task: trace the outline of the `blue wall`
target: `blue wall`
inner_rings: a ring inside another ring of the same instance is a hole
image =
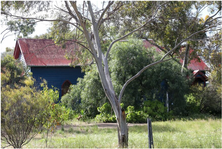
[[[75,68],[67,66],[59,66],[54,67],[31,67],[31,71],[33,74],[33,78],[37,79],[36,80],[37,86],[43,81],[41,80],[44,79],[47,81],[48,87],[54,86],[55,87],[59,89],[60,95],[60,99],[61,97],[61,88],[64,81],[69,80],[72,84],[76,84],[77,82],[77,78],[81,77],[82,79],[84,75],[85,74],[81,72],[81,68],[79,67],[75,67]],[[40,79],[41,77],[42,79]]]

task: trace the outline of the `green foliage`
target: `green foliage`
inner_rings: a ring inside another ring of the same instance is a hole
[[[127,122],[134,123],[145,123],[147,121],[148,115],[147,113],[143,113],[145,112],[141,110],[142,111],[135,111],[134,106],[128,106],[126,112],[127,116],[126,118]]]
[[[45,127],[52,130],[55,129],[56,126],[59,125],[63,124],[64,122],[65,121],[69,119],[70,112],[71,110],[66,108],[65,106],[60,105],[60,103],[54,104],[58,101],[59,97],[59,91],[53,88],[48,88],[48,87],[45,81],[44,83],[41,84],[41,86],[43,89],[41,91],[42,97],[49,102],[48,108],[47,111],[49,112],[50,118],[49,118],[44,126]]]
[[[97,108],[100,113],[100,114],[95,117],[96,121],[103,122],[116,122],[116,118],[114,113],[113,112],[111,108],[111,105],[108,103],[103,104],[101,107],[99,107]]]
[[[17,61],[11,55],[7,55],[2,59],[1,60],[1,73],[2,71],[1,78],[1,85],[5,87],[7,85],[8,85],[13,88],[16,85],[14,84],[23,85],[25,84],[24,81],[27,78],[24,74],[23,76],[24,71],[24,67],[23,69],[22,64]]]
[[[35,135],[41,130],[43,126],[47,121],[49,117],[48,109],[49,103],[47,99],[43,98],[40,91],[39,93],[35,88],[27,86],[14,88],[16,89],[11,88],[7,85],[6,87],[2,87],[1,92],[1,135],[2,139],[15,148],[20,148],[24,145],[28,143],[32,138]]]
[[[146,114],[147,112],[149,116],[152,120],[160,120],[164,121],[168,119],[168,118],[170,119],[173,112],[174,111],[171,111],[167,113],[167,107],[165,107],[163,103],[157,100],[153,101],[149,100],[144,102],[143,110]]]
[[[134,106],[136,110],[140,108],[142,103],[144,99],[155,100],[162,100],[164,103],[166,99],[166,90],[169,94],[170,98],[170,104],[173,103],[170,110],[174,110],[175,114],[179,113],[183,113],[185,105],[184,95],[189,92],[189,88],[190,80],[185,77],[191,75],[187,70],[183,76],[180,72],[182,66],[173,61],[169,61],[151,67],[142,73],[141,76],[136,79],[128,85],[123,96],[122,101],[126,107],[130,105]],[[143,45],[143,41],[134,39],[127,42],[122,42],[115,44],[111,52],[111,59],[109,63],[110,65],[111,76],[113,83],[114,88],[117,94],[119,93],[121,89],[123,84],[140,70],[147,65],[160,59],[163,54],[158,52],[154,49],[146,49]]]
[[[188,94],[185,96],[187,101],[186,100],[187,104],[186,102],[186,107],[187,115],[191,115],[195,113],[199,113],[200,111],[200,98],[197,98],[196,100],[194,93],[189,93],[191,94]]]
[[[144,101],[142,108],[138,110],[135,110],[134,106],[129,106],[127,107],[125,112],[126,114],[126,118],[127,122],[132,123],[145,123],[147,122],[147,118],[151,118],[153,122],[154,121],[164,121],[172,118],[172,112],[171,110],[168,114],[167,111],[167,109],[162,102],[155,100],[154,101],[148,100],[149,101]],[[95,119],[100,122],[116,122],[115,115],[113,115],[111,107],[109,103],[105,103],[103,106],[99,107],[98,106],[98,111],[101,113],[97,115]],[[123,103],[122,106],[123,108]]]
[[[1,77],[2,81],[1,92],[1,136],[4,141],[10,145],[16,148],[20,148],[26,144],[38,133],[45,127],[48,129],[53,128],[59,124],[63,124],[63,122],[69,118],[70,114],[70,110],[59,104],[55,104],[59,97],[59,93],[58,90],[50,89],[47,86],[45,81],[42,85],[43,90],[37,90],[34,86],[34,80],[31,76],[27,77],[24,73],[21,63],[16,63],[12,56],[6,56],[1,62],[1,66],[2,73]]]
[[[16,32],[18,37],[19,36],[20,36],[21,33],[23,35],[23,37],[27,37],[28,35],[33,33],[35,30],[35,23],[37,23],[33,20],[29,19],[24,19],[26,20],[11,21],[7,22],[7,26],[8,26],[10,31],[12,32]]]
[[[174,103],[171,106],[171,110],[173,110],[175,114],[179,113],[183,113],[185,109],[185,101],[184,96],[189,90],[189,79],[180,74],[181,66],[174,62],[170,61],[154,66],[147,70],[139,77],[135,80],[129,84],[125,91],[122,101],[125,109],[129,106],[134,106],[135,110],[140,110],[143,103],[145,99],[154,100],[160,100],[161,97],[164,103],[166,96],[166,91],[161,87],[161,83],[165,80],[168,87],[167,88],[171,98],[170,103]],[[156,53],[156,50],[152,49],[145,49],[141,40],[134,39],[124,42],[116,43],[111,52],[110,61],[109,61],[111,76],[114,88],[116,93],[119,93],[124,83],[146,65],[160,59],[162,53]],[[61,100],[64,105],[74,110],[78,113],[82,110],[84,110],[84,115],[88,117],[95,117],[98,113],[97,107],[101,106],[108,101],[104,93],[96,67],[93,64],[86,72],[83,79],[78,79],[78,83],[76,85],[72,85],[70,90]],[[185,76],[189,74],[188,72],[185,72]]]
[[[97,107],[103,105],[107,100],[104,93],[98,74],[97,69],[95,66],[91,66],[91,69],[86,72],[83,79],[82,78],[78,78],[78,83],[75,85],[71,85],[70,90],[68,93],[61,98],[61,102],[67,107],[72,108],[75,112],[83,115],[83,117],[94,117],[98,114]],[[84,112],[81,113],[79,112],[83,110]],[[80,100],[81,98],[81,102]]]
[[[187,110],[189,115],[195,113],[207,113],[217,115],[221,115],[221,100],[222,100],[221,96],[221,92],[218,92],[218,89],[216,85],[215,86],[211,85],[206,86],[208,87],[198,86],[192,86],[192,91],[187,97]]]
[[[124,4],[119,12],[122,15],[116,17],[113,21],[117,24],[119,24],[120,19],[123,25],[119,25],[118,28],[117,33],[120,32],[120,35],[125,34],[133,30],[141,24],[135,22],[145,23],[146,20],[154,14],[156,10],[155,8],[159,7],[160,8],[157,14],[156,13],[157,18],[150,22],[146,24],[143,31],[138,32],[134,33],[133,37],[141,38],[146,39],[152,39],[153,42],[157,43],[160,47],[165,47],[163,50],[168,51],[174,47],[178,43],[182,40],[186,38],[191,34],[204,28],[204,23],[200,23],[199,20],[201,9],[205,9],[208,5],[204,3],[202,4],[198,2],[188,1],[190,2],[174,1],[165,2],[137,1],[134,2],[124,2]],[[192,37],[193,38],[203,39],[206,35],[204,32],[199,34]],[[198,42],[194,41],[188,41],[187,43],[191,44],[193,47],[198,45]],[[177,54],[181,54],[179,52],[180,47],[178,47],[176,51]]]
[[[36,11],[47,11],[50,2],[46,1],[1,1],[1,11],[4,12],[8,12],[10,10],[14,10],[15,12],[19,12],[24,14],[27,13],[31,14],[32,13],[36,13]],[[30,12],[31,11],[33,12]]]

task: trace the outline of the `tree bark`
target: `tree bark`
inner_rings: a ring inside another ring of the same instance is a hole
[[[118,143],[120,148],[127,148],[128,146],[128,127],[126,122],[126,118],[125,111],[124,111],[120,109],[120,114],[119,112],[120,116],[120,119],[117,119],[118,129]]]

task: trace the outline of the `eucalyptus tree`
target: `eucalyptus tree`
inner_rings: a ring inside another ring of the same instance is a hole
[[[149,13],[142,17],[143,19],[132,21],[132,25],[134,28],[128,32],[111,37],[110,36],[114,34],[105,33],[107,28],[114,26],[124,27],[123,21],[130,21],[128,15],[122,18],[120,22],[116,24],[108,21],[114,17],[120,15],[120,11],[123,6],[127,6],[126,9],[132,7],[139,10],[139,7],[132,5],[126,5],[126,2],[116,2],[113,1],[103,2],[103,8],[97,8],[92,5],[91,1],[83,2],[81,5],[75,1],[63,1],[61,2],[53,1],[1,1],[1,14],[9,19],[35,20],[35,22],[42,21],[47,21],[54,22],[58,29],[54,33],[54,40],[56,44],[63,44],[64,46],[65,41],[70,40],[74,43],[79,45],[78,49],[75,53],[78,58],[75,64],[79,63],[79,60],[85,60],[84,63],[89,63],[91,60],[96,63],[102,86],[116,116],[118,127],[118,139],[120,148],[128,146],[128,131],[127,124],[121,109],[120,104],[127,85],[138,77],[147,69],[162,62],[169,61],[181,44],[187,41],[193,37],[201,34],[210,30],[215,25],[204,26],[191,31],[186,34],[181,38],[173,42],[164,55],[160,59],[153,63],[149,64],[143,68],[137,73],[126,81],[123,85],[119,95],[115,92],[110,75],[108,61],[113,45],[117,42],[126,38],[136,32],[142,31],[145,26],[152,24],[166,16],[162,12],[166,9],[176,9],[178,6],[171,7],[169,2],[149,2],[148,7]],[[107,48],[105,48],[100,44],[109,39],[111,42]],[[213,15],[210,20],[206,20],[204,24],[215,19]],[[73,30],[75,34],[70,35],[68,31]],[[68,55],[67,54],[67,58],[73,58]],[[161,27],[166,24],[163,24],[158,26]],[[106,38],[103,38],[105,34],[107,35]],[[175,34],[175,36],[180,36],[179,34]],[[133,2],[127,2],[130,4]],[[157,30],[162,28],[156,28]]]
[[[179,46],[173,53],[185,59],[183,66],[187,67],[186,66],[189,62],[188,57],[183,55],[188,52],[189,48],[196,49],[203,49],[203,46],[206,46],[207,40],[212,39],[212,33],[217,34],[221,29],[221,1],[213,2],[204,1],[197,2],[191,1],[187,2],[179,1],[171,1],[166,3],[163,7],[159,13],[165,14],[163,15],[152,22],[146,25],[141,31],[134,33],[134,36],[144,39],[149,40],[150,43],[156,46],[164,52],[166,53],[175,46],[175,44],[183,39],[193,32],[211,26],[211,35],[207,32],[203,32],[194,36],[184,43],[183,44],[186,48],[186,52],[180,52],[181,48]],[[135,1],[131,3],[126,2],[126,4],[120,12],[120,15],[115,17],[119,19],[114,19],[111,21],[118,23],[121,18],[127,16],[127,20],[122,22],[123,23],[122,27],[117,31],[121,34],[131,31],[138,26],[140,21],[145,19],[147,15],[153,11],[149,8],[152,6],[150,1],[145,1],[141,2]],[[194,50],[191,54],[192,57],[195,57],[196,53],[199,52],[198,54],[202,54],[202,50]],[[131,4],[135,7],[130,7]]]

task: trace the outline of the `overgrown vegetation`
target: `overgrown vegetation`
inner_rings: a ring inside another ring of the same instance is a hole
[[[69,111],[63,106],[59,104],[55,104],[55,102],[59,97],[58,91],[52,88],[48,88],[46,83],[42,83],[42,90],[38,90],[34,85],[34,80],[31,76],[31,74],[28,75],[28,73],[24,74],[24,70],[21,63],[19,63],[11,56],[7,56],[1,60],[1,68],[2,72],[1,79],[1,137],[4,142],[10,146],[12,146],[15,148],[21,148],[30,141],[33,137],[39,133],[45,128],[49,131],[50,129],[54,129],[57,125],[62,123],[69,118],[70,109]]]
[[[205,120],[201,119],[193,119],[191,122],[186,119],[173,121],[159,122],[152,122],[154,145],[155,148],[221,148],[221,123],[220,119],[214,119],[213,117],[209,117]],[[82,122],[72,122],[72,124],[69,124],[69,127],[65,127],[62,131],[61,127],[49,135],[48,147],[53,148],[115,148],[119,145],[117,144],[116,131],[116,127],[106,128],[99,127],[93,124],[93,123],[89,126]],[[142,126],[130,126],[129,129],[130,136],[129,139],[129,148],[148,148],[147,129],[147,124]],[[28,144],[23,147],[28,148],[45,148],[45,140],[44,133],[41,133],[34,139]],[[70,127],[73,125],[74,127]]]
[[[157,100],[153,101],[149,100],[148,101],[144,101],[142,108],[139,110],[135,110],[135,107],[133,106],[129,106],[127,107],[125,112],[126,114],[126,118],[127,122],[132,123],[146,123],[148,117],[152,119],[152,121],[164,121],[168,119],[172,119],[172,111],[168,112],[167,113],[167,108],[165,107],[163,103]],[[97,108],[99,109],[97,110],[101,113],[100,114],[96,116],[95,120],[101,122],[116,122],[115,115],[111,114],[114,112],[112,112],[110,104],[106,103],[102,106]],[[123,103],[121,105],[123,108]]]
[[[149,107],[146,102],[153,103],[147,100],[154,101],[155,104],[160,100],[158,107],[165,106],[166,100],[166,92],[168,92],[170,98],[169,101],[169,107],[174,114],[184,114],[186,105],[184,96],[189,90],[190,80],[183,75],[190,75],[188,71],[183,74],[180,73],[181,67],[178,63],[171,61],[154,66],[148,70],[147,70],[127,87],[123,97],[122,102],[124,105],[122,108],[135,114],[140,115],[144,113],[142,117],[150,116],[154,119],[159,120],[166,120],[168,117],[161,114],[157,114],[159,112],[156,106],[153,107],[152,111],[148,110],[143,110],[145,106]],[[88,118],[94,118],[100,113],[100,116],[96,117],[105,122],[114,121],[110,105],[110,112],[104,114],[107,110],[101,112],[98,107],[107,106],[109,103],[103,91],[98,72],[96,67],[91,66],[85,74],[84,79],[79,79],[77,84],[71,86],[70,90],[61,100],[64,105],[74,110],[81,115],[80,111],[83,111],[83,117]],[[153,62],[161,57],[161,53],[157,53],[155,49],[146,49],[143,45],[142,40],[134,39],[128,40],[130,41],[117,43],[113,48],[111,52],[110,62],[110,70],[115,92],[119,93],[124,83],[146,65]],[[134,120],[131,119],[130,122],[136,122],[137,119],[133,118]],[[132,113],[127,116],[132,117]],[[155,113],[159,116],[154,117]],[[145,121],[145,120],[140,120],[140,122]],[[102,116],[108,117],[106,119]],[[165,110],[159,109],[161,111]]]

